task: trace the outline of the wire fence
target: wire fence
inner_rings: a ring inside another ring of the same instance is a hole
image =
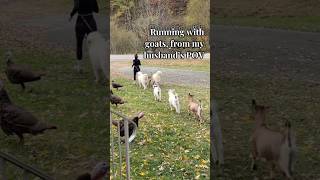
[[[124,122],[125,136],[124,135],[125,153],[125,160],[126,174],[125,178],[126,180],[130,180],[130,159],[129,132],[129,121],[128,117],[118,112],[111,110],[110,116],[110,120],[111,146],[111,153],[112,175],[112,179],[119,179],[121,180],[123,178],[122,167],[122,148],[120,130],[120,121],[117,121],[118,125],[117,126],[117,132],[113,132],[112,123],[113,117],[112,119],[112,114],[122,118]],[[115,152],[115,135],[116,133],[118,144],[118,150],[119,162],[118,167],[116,167]]]
[[[9,168],[9,164],[13,165],[17,170],[18,169],[22,170],[22,175],[21,179],[25,180],[34,179],[34,177],[38,177],[39,179],[46,180],[53,180],[53,178],[41,171],[40,170],[33,167],[18,160],[14,157],[8,154],[1,152],[0,153],[0,180],[6,180],[10,179],[7,177],[11,174],[7,173],[7,171]],[[15,170],[15,174],[18,173],[18,172],[19,171]],[[35,176],[32,178],[30,177]]]

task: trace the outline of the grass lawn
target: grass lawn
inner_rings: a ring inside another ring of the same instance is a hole
[[[267,115],[267,123],[270,128],[277,130],[281,129],[287,119],[291,121],[293,130],[296,135],[296,141],[298,150],[297,159],[294,170],[294,175],[295,179],[319,179],[320,175],[320,170],[319,166],[320,158],[319,152],[320,148],[318,141],[320,137],[320,123],[319,119],[320,115],[320,87],[308,83],[292,80],[279,79],[278,77],[272,78],[257,76],[253,76],[249,74],[233,74],[229,72],[223,73],[217,72],[214,81],[214,90],[218,105],[224,140],[225,159],[224,174],[221,173],[221,169],[218,169],[215,179],[253,179],[254,176],[261,178],[269,176],[269,166],[261,161],[258,165],[258,171],[254,172],[250,171],[250,159],[249,157],[251,150],[249,139],[253,131],[254,122],[251,116],[251,99],[255,98],[258,104],[262,104],[271,106],[270,112]],[[283,179],[283,177],[278,171],[275,176]]]
[[[9,83],[4,73],[5,61],[1,62],[0,77],[5,83],[6,88],[13,102],[31,112],[40,119],[49,122],[58,126],[57,130],[48,131],[41,135],[35,136],[26,135],[24,145],[19,144],[19,139],[15,136],[6,136],[0,129],[0,150],[12,155],[24,162],[37,167],[57,179],[75,179],[79,174],[90,171],[95,164],[106,159],[107,141],[108,134],[107,129],[105,102],[105,87],[95,84],[89,61],[86,58],[85,70],[84,74],[75,73],[73,67],[75,59],[67,55],[57,55],[51,52],[37,51],[33,50],[29,51],[22,51],[14,50],[14,62],[28,64],[35,70],[45,71],[47,75],[42,80],[27,84],[27,89],[32,89],[32,92],[21,92],[21,87],[18,85],[13,85]],[[21,174],[13,168],[9,168],[8,173],[12,175],[8,179],[17,179]],[[4,51],[0,48],[0,57],[4,57]]]
[[[274,28],[279,29],[294,30],[301,31],[320,32],[320,16],[310,16],[292,17],[270,16],[270,17],[248,16],[241,16],[237,17],[213,17],[212,20],[214,24],[221,25],[247,26],[254,27]]]
[[[199,71],[210,72],[210,60],[205,59],[203,60],[144,60],[141,62],[143,65],[144,66],[150,66],[155,67],[153,66],[159,67],[177,69],[181,69],[193,71]]]
[[[112,104],[112,110],[119,111],[129,116],[133,115],[141,111],[145,112],[145,117],[139,121],[139,127],[136,139],[130,144],[131,166],[131,173],[132,179],[209,179],[209,153],[210,142],[209,135],[210,131],[209,126],[209,89],[204,89],[192,87],[162,84],[162,101],[158,102],[154,100],[151,88],[144,90],[139,88],[128,79],[117,76],[113,80],[124,85],[124,89],[119,91],[114,90],[114,93],[124,98],[128,103],[121,105],[117,108]],[[192,116],[189,116],[187,110],[187,96],[188,92],[194,94],[197,99],[201,99],[203,104],[204,109],[205,123],[201,124]],[[181,114],[177,114],[169,109],[167,89],[174,88],[177,92],[179,96],[181,108]],[[122,163],[123,171],[125,174],[125,163]],[[125,151],[124,145],[122,145],[122,156]],[[118,153],[116,153],[116,162],[119,161]],[[125,161],[123,155],[123,162]]]

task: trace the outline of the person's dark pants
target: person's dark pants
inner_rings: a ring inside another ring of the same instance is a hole
[[[134,80],[136,80],[136,76],[137,72],[140,72],[134,69]]]
[[[97,31],[97,26],[94,18],[93,15],[83,16],[83,18],[78,15],[75,31],[76,31],[77,50],[77,59],[80,60],[82,59],[83,41],[84,37],[90,33],[90,32]],[[83,19],[84,17],[85,21]],[[88,27],[89,26],[91,27]]]

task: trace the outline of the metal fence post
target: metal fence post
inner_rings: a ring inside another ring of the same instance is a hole
[[[46,180],[53,180],[53,178],[44,173],[40,170],[33,167],[18,160],[13,156],[9,154],[4,153],[0,151],[0,180],[5,180],[9,179],[5,176],[5,171],[6,163],[9,163],[16,167],[18,169],[22,169],[23,171],[23,179],[24,179],[28,180],[29,175],[31,175],[38,177],[41,179]],[[27,173],[28,175],[26,175]]]
[[[112,169],[113,177],[114,179],[116,175],[115,171],[114,158],[114,138],[112,130],[112,116],[110,112],[110,129],[111,133],[110,131],[111,135],[111,151],[112,165]]]
[[[126,150],[125,154],[126,160],[126,179],[129,180],[131,179],[130,174],[130,155],[129,138],[129,121],[127,117],[120,113],[115,111],[111,110],[111,113],[115,114],[120,117],[123,118],[125,131],[125,144]],[[119,145],[120,163],[120,174],[121,172],[122,162],[121,144],[120,131],[120,127],[118,123],[118,135]],[[113,133],[112,136],[112,149],[114,145]],[[112,159],[113,163],[113,168],[114,166],[114,159]],[[120,175],[120,179],[122,179],[122,174],[121,174]],[[112,123],[110,123],[110,126],[112,126]],[[112,119],[111,120],[112,122]],[[115,175],[114,176],[115,178]]]
[[[127,178],[125,179],[130,180],[130,158],[129,153],[130,155],[129,150],[130,152],[129,145],[129,132],[128,119],[126,118],[124,119],[125,133],[125,137],[126,153],[126,174]]]
[[[119,157],[119,165],[120,163],[119,168],[120,166],[119,172],[120,176],[120,180],[122,179],[122,152],[121,154],[122,149],[121,145],[120,130],[120,121],[118,121],[118,143]]]

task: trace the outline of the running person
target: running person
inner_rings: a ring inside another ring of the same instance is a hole
[[[97,13],[99,12],[99,8],[96,0],[74,0],[74,7],[70,15],[69,21],[71,21],[73,17],[77,12],[79,14],[78,15],[75,28],[76,35],[76,39],[77,49],[76,47],[77,53],[77,63],[76,68],[78,72],[81,72],[81,61],[83,56],[82,52],[83,48],[83,41],[84,37],[90,33],[90,32],[97,31],[97,27],[96,22],[93,15],[93,12]]]
[[[135,54],[135,60],[134,58],[132,66],[134,69],[133,68],[134,76],[134,80],[136,80],[136,73],[140,71],[140,67],[139,67],[141,64],[139,58],[138,60],[138,56],[139,55]]]

